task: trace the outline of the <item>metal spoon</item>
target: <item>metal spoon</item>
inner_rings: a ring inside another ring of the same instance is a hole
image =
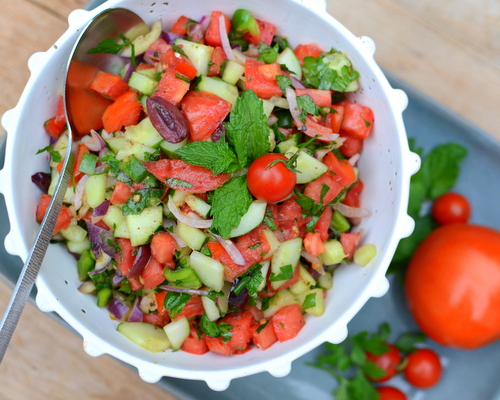
[[[117,54],[105,53],[90,54],[89,51],[99,45],[103,38],[117,38],[124,35],[129,38],[134,38],[149,31],[148,27],[138,15],[126,9],[120,8],[106,10],[99,14],[86,26],[78,39],[67,64],[64,93],[65,112],[68,130],[68,147],[59,179],[50,204],[30,253],[25,263],[0,325],[0,363],[1,363],[37,276],[51,239],[52,235],[72,173],[74,162],[73,149],[76,141],[90,132],[90,129],[100,129],[101,125],[102,115],[109,102],[88,88],[95,73],[99,70],[116,74],[124,67],[127,61]]]

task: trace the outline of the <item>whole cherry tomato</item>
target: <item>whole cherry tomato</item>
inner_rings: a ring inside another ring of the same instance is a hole
[[[409,263],[405,279],[405,292],[410,311],[423,332],[432,339],[443,345],[466,349],[474,349],[492,342],[500,337],[500,241],[500,231],[483,226],[468,224],[452,224],[439,227],[429,234],[418,247]]]
[[[377,393],[378,391],[379,396],[379,400],[407,400],[407,396],[400,390],[394,387],[390,386],[381,386],[376,388]]]
[[[443,225],[454,223],[467,223],[471,214],[471,207],[469,202],[465,197],[457,193],[449,192],[442,195],[435,200],[432,207],[431,214],[434,219],[438,224]]]
[[[292,192],[296,183],[296,173],[288,169],[284,162],[278,161],[279,160],[287,161],[288,159],[283,155],[275,153],[267,153],[257,158],[250,166],[247,173],[247,181],[248,187],[253,196],[260,200],[273,203],[281,201],[287,198]]]
[[[398,349],[392,344],[386,343],[388,347],[388,351],[380,355],[376,355],[366,351],[367,359],[373,362],[376,366],[380,368],[384,371],[384,375],[381,377],[376,379],[371,377],[367,377],[371,380],[375,382],[384,382],[388,380],[398,373],[398,367],[401,363],[402,359],[401,355]]]
[[[424,389],[432,387],[440,380],[442,373],[442,365],[439,356],[432,350],[428,348],[422,348],[410,353],[407,357],[407,363],[404,372],[404,376],[409,383],[416,387]]]

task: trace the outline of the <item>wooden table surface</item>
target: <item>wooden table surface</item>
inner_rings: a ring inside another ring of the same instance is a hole
[[[328,0],[328,11],[355,34],[359,36],[370,36],[377,45],[376,60],[385,69],[446,106],[500,140],[500,2],[496,0],[418,0]],[[0,369],[0,399],[130,399],[161,397],[166,400],[176,398],[154,385],[143,382],[136,373],[108,356],[93,358],[84,353],[81,339],[32,305],[28,303]],[[31,53],[48,49],[67,28],[67,16],[74,9],[83,7],[88,0],[3,0],[0,15],[0,82],[2,94],[0,98],[0,115],[15,105],[29,76],[27,61]],[[12,291],[6,283],[0,281],[0,312],[5,309]]]

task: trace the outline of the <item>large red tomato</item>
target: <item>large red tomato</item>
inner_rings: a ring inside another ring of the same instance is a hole
[[[438,227],[418,247],[409,264],[405,281],[406,296],[410,310],[422,331],[438,343],[448,346],[465,349],[474,349],[492,342],[500,337],[500,231],[483,226],[468,224],[453,224]]]

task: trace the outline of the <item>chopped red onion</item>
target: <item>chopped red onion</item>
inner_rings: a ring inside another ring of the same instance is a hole
[[[145,245],[138,246],[134,260],[128,272],[127,277],[133,278],[137,277],[147,265],[151,257],[151,252],[149,244]]]
[[[108,200],[106,200],[94,208],[93,213],[93,217],[101,217],[107,214],[110,205],[110,201]]]
[[[293,76],[290,76],[290,78],[292,82],[292,86],[296,89],[300,88],[302,89],[307,87],[300,81],[300,80]]]
[[[138,296],[135,301],[134,305],[128,317],[127,318],[128,321],[133,322],[142,322],[143,320],[143,313],[140,307],[141,298],[142,297]]]
[[[205,296],[209,294],[209,292],[207,291],[202,290],[190,289],[176,287],[164,285],[165,286],[160,286],[160,289],[179,293],[185,293],[193,295]]]
[[[92,294],[96,292],[96,287],[93,281],[89,280],[84,282],[83,282],[78,289],[81,293],[88,294]]]
[[[234,263],[240,265],[245,265],[246,261],[239,249],[236,246],[231,240],[222,238],[221,236],[214,234],[213,235],[224,248],[227,252],[231,258]]]
[[[113,297],[107,307],[109,312],[113,314],[115,318],[119,320],[123,320],[123,319],[130,310],[129,306],[125,303],[121,301],[114,297]]]
[[[105,253],[111,257],[114,257],[116,253],[116,248],[108,243],[113,240],[113,231],[104,229],[90,222],[86,221],[89,238],[92,243],[92,249],[97,259],[101,255],[101,250]]]
[[[353,166],[355,166],[360,157],[360,154],[358,153],[354,155],[348,159],[348,162]]]
[[[205,31],[208,27],[210,23],[210,17],[206,15],[205,15],[200,19],[199,24],[201,24],[204,28]]]
[[[308,252],[302,251],[301,254],[301,256],[309,262],[312,263],[318,264],[322,264],[319,258],[311,256]]]
[[[97,152],[103,149],[104,148],[106,148],[106,144],[99,134],[94,130],[93,129],[90,131],[90,135],[87,135],[82,138],[82,143],[85,144],[88,149],[92,151]]]
[[[349,218],[363,218],[369,216],[370,214],[368,210],[364,208],[360,207],[352,207],[342,203],[338,203],[332,206],[335,210],[336,209],[346,217]]]
[[[117,270],[114,275],[112,279],[112,284],[115,286],[119,285],[120,283],[125,277],[118,272],[120,271]]]
[[[144,60],[147,64],[154,65],[159,61],[159,52],[156,50],[152,49],[148,49],[144,54],[143,59],[144,57]]]
[[[134,68],[130,62],[125,66],[122,79],[126,82],[128,82],[131,76],[132,72],[134,72]]]
[[[181,212],[179,208],[175,204],[172,197],[170,197],[167,203],[167,207],[178,220],[186,225],[197,228],[202,229],[207,229],[211,227],[213,222],[212,220],[208,220],[191,218]]]
[[[225,20],[224,15],[221,14],[219,17],[219,33],[221,41],[221,44],[224,51],[228,60],[236,61],[233,51],[230,44],[226,29],[226,24]]]
[[[163,31],[161,35],[162,38],[169,44],[173,43],[175,39],[180,38],[184,38],[184,37],[174,33],[170,32]]]
[[[188,23],[187,26],[187,35],[190,40],[191,41],[195,42],[199,42],[203,39],[205,30],[203,25],[198,23]]]
[[[75,207],[75,211],[77,211],[82,207],[83,203],[83,197],[85,189],[85,182],[89,177],[89,175],[84,175],[79,181],[77,185],[75,190],[75,194],[73,196],[70,201],[74,206]]]

